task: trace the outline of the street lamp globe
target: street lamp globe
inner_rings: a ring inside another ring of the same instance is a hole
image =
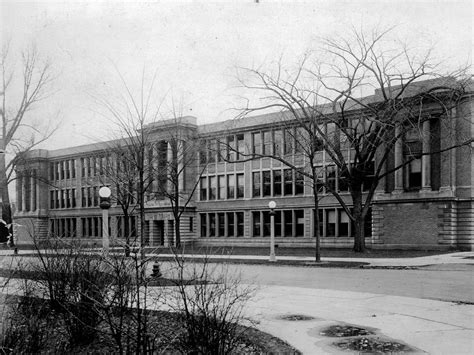
[[[276,203],[276,202],[272,200],[273,201],[271,201],[268,203],[268,207],[273,210],[274,209],[275,209],[277,204]]]
[[[109,187],[108,187],[105,186],[100,188],[98,193],[101,198],[109,198],[111,195],[111,191]]]

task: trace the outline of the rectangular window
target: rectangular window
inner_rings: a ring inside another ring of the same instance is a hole
[[[347,169],[343,170],[342,170],[338,168],[338,188],[340,192],[345,192],[349,191],[349,172]]]
[[[92,202],[92,191],[91,187],[88,187],[87,190],[87,206],[89,207],[93,205]]]
[[[209,236],[212,237],[216,236],[216,216],[214,213],[210,213],[209,216]]]
[[[237,198],[244,198],[244,174],[238,174],[236,175],[237,181]]]
[[[324,185],[325,171],[324,167],[316,167],[315,173],[316,175],[315,179],[316,187],[318,193],[324,193]]]
[[[49,163],[50,175],[50,180],[55,180],[55,170],[54,163]]]
[[[294,139],[294,129],[290,128],[287,128],[283,130],[284,143],[283,141],[283,150],[285,155],[289,155],[293,153]]]
[[[227,197],[228,199],[232,199],[235,198],[235,176],[232,174],[228,175],[227,176]]]
[[[207,214],[203,213],[201,213],[200,216],[200,223],[201,233],[201,237],[206,237],[207,235]]]
[[[299,170],[296,170],[295,173],[295,195],[300,195],[304,194],[304,176],[301,170],[303,169]]]
[[[263,218],[263,236],[268,237],[266,236],[270,236],[271,232],[271,219],[270,212],[268,211],[264,211],[262,212]]]
[[[207,177],[201,177],[200,182],[200,200],[202,201],[206,201],[207,199]]]
[[[261,133],[259,132],[255,133],[252,133],[252,154],[254,155],[258,155],[262,154],[262,144]]]
[[[207,164],[207,158],[208,154],[207,149],[208,145],[207,144],[207,140],[203,140],[202,143],[199,153],[199,160],[201,165],[203,165]]]
[[[236,152],[235,137],[232,135],[226,137],[227,147],[227,160],[232,161],[236,160],[235,158],[236,156]]]
[[[260,237],[261,235],[261,220],[260,211],[254,211],[252,212],[253,230],[253,236],[256,237]]]
[[[93,187],[92,194],[93,192],[93,206],[98,206],[98,194],[97,189],[98,191],[97,187]]]
[[[292,169],[285,169],[284,172],[284,195],[293,195],[293,173]]]
[[[68,160],[67,160],[63,163],[65,163],[66,179],[70,179],[71,177],[71,167],[70,162],[72,161]]]
[[[193,232],[194,228],[193,223],[194,225],[194,219],[193,217],[189,217],[189,232]]]
[[[71,170],[71,178],[76,178],[76,173],[75,160],[71,160],[70,162]]]
[[[336,189],[336,166],[332,165],[330,166],[326,166],[326,174],[325,178],[326,182],[326,186],[329,191],[327,192],[335,191]]]
[[[65,191],[64,190],[60,190],[60,200],[61,206],[59,207],[64,208],[65,208],[65,193],[64,193]]]
[[[271,155],[272,153],[272,131],[263,131],[265,132],[261,132],[262,136],[262,143],[263,141],[262,150],[262,154],[267,155]]]
[[[61,163],[60,161],[61,173],[61,178],[63,181],[66,177],[66,161],[62,161]]]
[[[237,154],[237,160],[241,160],[245,159],[245,150],[244,135],[242,134],[238,134],[236,137],[236,142],[237,148],[236,146]]]
[[[303,237],[304,235],[304,225],[305,221],[304,216],[304,210],[296,210],[294,211],[295,215],[295,231],[296,237]]]
[[[263,184],[262,188],[263,196],[271,196],[271,171],[263,171],[262,174],[262,180]]]
[[[253,172],[252,175],[252,196],[255,197],[260,197],[261,195],[261,185],[260,172]]]
[[[65,189],[66,208],[70,208],[71,206],[70,192],[71,191],[67,189],[66,191]]]
[[[223,213],[218,213],[218,236],[221,237],[225,236],[225,214]]]
[[[94,158],[90,157],[87,159],[86,157],[87,161],[87,176],[92,176],[92,169],[93,159]]]
[[[336,211],[333,209],[327,209],[326,212],[326,235],[329,237],[335,237],[336,235]]]
[[[85,177],[86,173],[86,165],[85,160],[84,158],[80,158],[81,172],[81,177]]]
[[[72,189],[71,192],[71,207],[74,208],[76,207],[76,189]]]
[[[345,211],[341,209],[338,210],[339,214],[339,236],[344,237],[348,237],[349,235],[349,226],[350,222],[349,217]]]
[[[287,237],[292,237],[293,235],[293,211],[291,210],[288,210],[284,211],[284,236]]]
[[[54,198],[55,194],[54,196],[55,191],[50,191],[50,208],[53,209],[55,208],[55,196]]]
[[[276,237],[280,237],[282,234],[282,211],[275,211],[275,235]]]
[[[281,196],[282,192],[282,171],[280,170],[274,170],[273,173],[273,195],[276,196]]]
[[[234,213],[232,212],[228,212],[227,215],[227,236],[231,237],[234,236],[234,230],[235,226],[234,219]]]
[[[276,130],[274,131],[273,132],[273,154],[276,156],[280,156],[281,154],[283,139],[283,135],[282,130]]]
[[[210,163],[214,163],[216,160],[216,140],[213,139],[208,141],[207,151],[208,153],[208,162]]]
[[[226,145],[223,143],[218,141],[217,144],[218,153],[217,156],[218,161],[221,162],[225,160],[226,156]]]
[[[237,235],[235,236],[239,237],[244,235],[244,213],[242,212],[236,212],[235,214],[236,218],[237,228]]]
[[[217,180],[215,176],[211,176],[207,179],[209,179],[209,200],[215,200],[217,195]]]
[[[420,190],[422,186],[422,166],[421,162],[422,148],[422,142],[419,140],[414,140],[417,138],[416,134],[410,134],[409,137],[413,141],[406,141],[405,144],[403,153],[404,157],[404,162],[408,163],[404,166],[405,174],[404,178],[405,189],[409,191],[413,191]]]
[[[226,186],[225,183],[225,175],[219,175],[218,178],[218,199],[225,199]]]
[[[307,145],[307,137],[306,137],[304,129],[301,127],[297,127],[295,130],[295,135],[294,140],[295,144],[294,147],[295,153],[299,153],[303,152],[305,147],[305,142]]]
[[[374,181],[375,177],[375,164],[373,161],[366,164],[366,167],[365,172],[366,170],[365,178],[363,182],[363,191],[369,191]]]
[[[324,235],[324,210],[322,209],[318,209],[319,228],[319,236],[323,237]]]

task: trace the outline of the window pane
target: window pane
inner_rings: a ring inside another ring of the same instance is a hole
[[[225,199],[226,186],[225,185],[225,176],[223,175],[219,175],[218,178],[218,199]]]
[[[284,236],[287,237],[292,237],[293,235],[293,211],[289,210],[290,211],[284,211]]]
[[[335,190],[336,188],[336,167],[334,166],[326,166],[326,186],[331,190]]]
[[[295,170],[295,194],[297,195],[304,194],[304,176],[301,171],[297,170],[296,172]]]
[[[244,174],[238,174],[236,175],[237,179],[237,198],[244,198]]]
[[[350,236],[349,235],[349,226],[350,220],[349,222],[349,217],[345,211],[343,210],[339,210],[339,236],[344,237]]]
[[[234,213],[232,212],[228,212],[227,215],[227,236],[232,237],[230,236],[234,236]]]
[[[258,237],[261,236],[261,229],[260,212],[258,211],[254,211],[253,213],[252,211],[253,229],[253,235],[254,237]]]
[[[292,195],[293,193],[293,171],[290,169],[285,169],[284,172],[284,194],[287,195]]]
[[[216,193],[217,187],[216,182],[216,178],[215,176],[211,176],[210,178],[209,176],[209,200],[215,200],[216,198]]]
[[[262,154],[264,154],[268,155],[272,154],[272,132],[270,131],[264,131],[266,132],[262,132],[262,142],[263,140]]]
[[[268,211],[263,211],[263,236],[270,236],[271,230],[271,226],[270,222],[271,222],[270,212]]]
[[[282,211],[275,211],[275,236],[277,237],[281,236],[282,230]]]
[[[263,196],[270,196],[271,194],[271,178],[270,171],[264,171],[262,172],[263,188]]]
[[[209,235],[210,237],[214,237],[216,234],[216,217],[214,213],[210,213],[209,216]]]
[[[336,220],[336,211],[331,209],[332,210],[326,210],[326,233],[328,237],[333,237],[335,236]]]
[[[304,210],[295,210],[295,229],[296,235],[297,237],[304,236]]]
[[[235,177],[232,173],[232,175],[227,175],[227,197],[228,199],[233,198],[235,198]]]
[[[281,155],[282,146],[283,140],[283,134],[281,130],[276,130],[274,131],[273,132],[273,154],[277,156]]]
[[[244,213],[242,212],[236,212],[237,224],[237,236],[243,236],[244,234]]]
[[[260,197],[261,195],[261,189],[260,172],[253,172],[252,175],[252,196],[255,197]]]
[[[252,153],[257,155],[262,153],[262,146],[261,133],[259,132],[252,134]]]
[[[206,237],[207,235],[207,214],[203,214],[205,213],[201,214],[200,215],[201,233],[201,237]]]
[[[225,236],[225,214],[223,213],[218,213],[218,236],[221,237]]]
[[[281,170],[274,170],[273,173],[273,192],[274,196],[281,196],[282,192],[282,174]]]
[[[237,141],[236,142],[237,146],[236,149],[238,153],[237,156],[237,160],[245,159],[245,150],[244,135],[242,134],[240,134],[236,136]]]

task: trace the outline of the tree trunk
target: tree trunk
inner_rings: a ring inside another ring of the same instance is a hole
[[[365,244],[365,214],[363,213],[362,198],[362,193],[360,188],[356,189],[352,192],[353,206],[354,227],[355,229],[353,251],[363,253],[366,251]]]
[[[0,186],[2,203],[1,210],[1,218],[8,224],[12,223],[12,214],[8,186],[8,182],[6,173],[5,160],[5,154],[0,152]],[[0,150],[1,149],[5,148],[0,146]]]

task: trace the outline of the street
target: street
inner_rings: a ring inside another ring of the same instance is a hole
[[[442,267],[416,270],[366,269],[332,268],[278,266],[252,265],[232,265],[231,269],[241,273],[244,282],[271,285],[360,292],[401,296],[448,301],[474,302],[474,267],[470,265],[462,265],[452,266],[447,270],[442,270]]]

